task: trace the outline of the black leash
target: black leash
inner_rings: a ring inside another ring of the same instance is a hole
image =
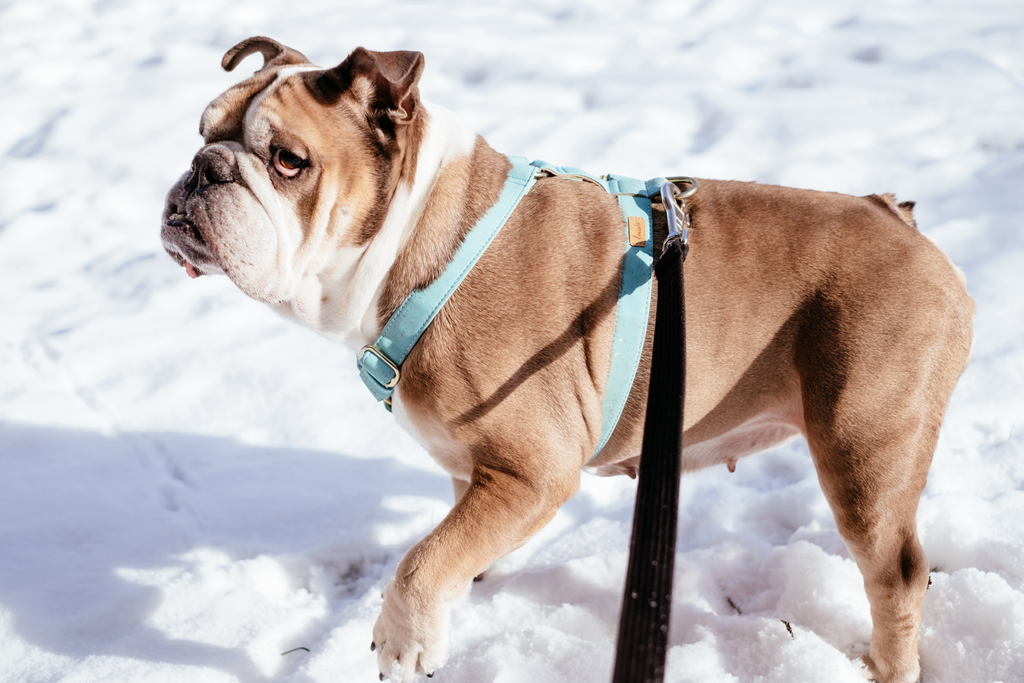
[[[665,203],[671,229],[674,218],[679,221],[655,267],[658,286],[653,354],[630,552],[612,683],[662,683],[664,675],[671,605],[679,492],[683,405],[685,388],[685,316],[683,290],[683,266],[688,250],[683,210],[672,196],[672,207]],[[696,181],[687,193],[674,192],[680,199],[696,190]]]

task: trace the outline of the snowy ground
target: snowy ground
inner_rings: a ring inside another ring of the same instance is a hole
[[[294,46],[319,64],[334,65],[356,46],[425,52],[424,95],[458,113],[503,152],[641,177],[673,173],[754,180],[860,194],[887,191],[918,202],[918,223],[965,271],[978,307],[975,359],[954,394],[919,514],[921,537],[934,570],[919,643],[926,682],[1024,681],[1024,52],[1024,2],[729,0],[426,2],[303,2],[4,0],[0,2],[0,546],[0,681],[375,682],[376,664],[368,646],[382,587],[404,551],[443,517],[452,502],[448,478],[364,391],[349,354],[278,318],[217,277],[190,281],[159,247],[158,224],[163,196],[199,146],[196,125],[204,104],[242,76],[219,70],[222,52],[249,34],[267,34]],[[859,575],[839,537],[804,446],[800,443],[740,462],[736,475],[721,467],[684,478],[668,681],[860,681],[871,622]],[[434,680],[446,682],[608,681],[632,509],[633,481],[583,478],[581,491],[534,541],[501,562],[454,607],[451,659]]]

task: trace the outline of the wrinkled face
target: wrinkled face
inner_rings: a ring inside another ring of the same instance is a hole
[[[214,100],[203,114],[199,128],[205,143],[195,156],[191,166],[168,193],[161,232],[164,248],[192,277],[223,272],[247,295],[271,305],[289,301],[302,278],[325,267],[331,258],[349,247],[358,248],[372,238],[382,223],[403,162],[407,122],[412,118],[422,57],[416,53],[372,53],[359,48],[336,69],[323,70],[309,64],[301,55],[266,38],[245,40],[225,56],[225,69],[255,50],[262,51],[268,60],[263,69]],[[414,63],[402,73],[400,58],[388,55],[414,55],[403,60]]]

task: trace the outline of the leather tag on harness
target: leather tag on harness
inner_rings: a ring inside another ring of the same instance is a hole
[[[629,244],[634,247],[641,247],[646,246],[646,232],[645,218],[638,216],[629,216],[628,220]]]

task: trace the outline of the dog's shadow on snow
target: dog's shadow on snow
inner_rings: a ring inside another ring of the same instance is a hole
[[[165,598],[166,581],[146,579],[160,572],[170,572],[173,580],[187,583],[197,571],[196,553],[230,562],[268,556],[281,561],[289,580],[313,592],[327,592],[329,601],[364,593],[392,569],[389,565],[442,518],[451,501],[450,479],[385,458],[358,458],[330,452],[249,446],[231,440],[176,433],[130,433],[113,435],[0,422],[0,459],[6,475],[0,478],[0,615],[28,645],[77,660],[96,655],[111,655],[165,664],[216,668],[245,681],[269,680],[242,647],[226,647],[195,641],[152,624]],[[331,576],[318,584],[300,569],[312,558]]]

